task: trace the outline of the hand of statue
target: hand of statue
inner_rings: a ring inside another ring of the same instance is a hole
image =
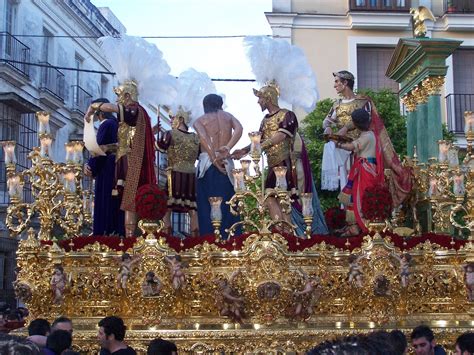
[[[231,159],[238,160],[239,160],[245,156],[246,154],[247,156],[247,151],[244,149],[236,149],[238,150],[234,150],[234,152],[230,155]]]
[[[216,152],[220,155],[218,156],[221,157],[224,159],[228,158],[229,156],[230,150],[228,146],[223,146],[216,150]]]
[[[213,164],[221,173],[226,174],[227,174],[226,170],[224,166],[223,160],[220,158],[216,158],[213,160]]]
[[[85,164],[84,167],[84,175],[90,177],[92,177],[92,172],[90,166],[87,164]]]
[[[87,110],[84,116],[84,120],[88,122],[86,123],[90,123],[91,119],[92,117],[93,119],[93,115],[95,111],[92,107],[91,105],[90,105]]]

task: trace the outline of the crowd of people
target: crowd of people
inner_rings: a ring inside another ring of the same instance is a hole
[[[447,351],[437,343],[432,329],[426,325],[420,325],[412,330],[408,340],[404,333],[399,330],[386,331],[382,330],[376,331],[366,334],[357,334],[325,341],[308,350],[307,355],[403,355],[411,352],[417,355],[446,355]],[[0,355],[76,355],[81,354],[73,349],[79,349],[73,345],[73,323],[71,319],[61,316],[50,323],[45,319],[39,318],[32,320],[28,326],[28,337],[23,337],[0,332]],[[108,316],[98,321],[97,348],[97,355],[136,355],[137,353],[126,341],[126,327],[122,318],[115,316]],[[147,349],[147,355],[171,355],[179,353],[176,344],[168,340],[157,338],[149,342]],[[456,355],[474,355],[474,331],[464,333],[457,337],[454,347]]]

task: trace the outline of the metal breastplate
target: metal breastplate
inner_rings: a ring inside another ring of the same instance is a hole
[[[353,111],[357,109],[362,108],[366,105],[367,101],[366,99],[361,99],[357,98],[350,102],[344,103],[342,101],[338,101],[335,108],[338,121],[336,125],[337,129],[338,130],[351,123],[352,121],[351,115]],[[357,139],[360,135],[360,130],[356,129],[351,130],[346,135],[353,139]]]
[[[290,156],[290,151],[292,140],[290,137],[286,137],[281,143],[275,144],[270,147],[266,149],[267,158],[269,167],[275,166]],[[275,114],[269,117],[264,118],[263,128],[262,126],[263,133],[262,138],[262,142],[270,138],[277,133],[279,128],[279,124],[284,120],[287,110],[280,110]]]
[[[185,133],[173,128],[171,132],[171,141],[172,143],[167,150],[168,156],[168,166],[174,171],[186,173],[195,173],[195,163],[199,150],[199,141],[197,135],[194,133]]]
[[[121,157],[128,154],[131,150],[131,146],[135,132],[135,127],[131,127],[123,121],[119,123],[118,133],[118,148],[116,158],[117,161]]]

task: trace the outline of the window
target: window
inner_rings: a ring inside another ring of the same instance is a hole
[[[43,62],[45,62],[51,64],[50,59],[54,56],[49,52],[53,50],[52,46],[53,34],[45,28],[43,28],[43,41],[42,56]]]
[[[190,233],[190,218],[188,213],[183,213],[173,212],[172,215],[172,226],[174,234],[175,235],[189,235]]]
[[[103,75],[102,74],[101,79],[100,95],[102,98],[106,98],[108,95],[108,88],[109,80]]]
[[[366,89],[379,90],[385,88],[389,88],[393,93],[398,93],[399,89],[398,83],[388,78],[385,73],[391,59],[394,49],[391,47],[375,47],[357,46],[357,89]]]

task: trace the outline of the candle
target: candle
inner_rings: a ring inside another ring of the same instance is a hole
[[[16,142],[14,141],[5,141],[3,142],[2,143],[4,152],[4,156],[5,164],[16,164],[15,147]]]
[[[287,190],[287,181],[286,179],[287,167],[281,166],[277,166],[279,167],[274,167],[273,170],[276,176],[276,183],[275,188],[281,190]]]
[[[431,180],[430,178],[429,185],[430,185],[428,193],[429,197],[435,196],[439,194],[438,193],[437,179],[433,178]]]
[[[74,163],[75,161],[75,151],[74,142],[68,142],[66,143],[65,144],[66,155],[65,159],[66,163]]]
[[[66,171],[63,175],[63,179],[65,191],[71,193],[72,193],[76,192],[75,177],[75,175],[73,171]]]
[[[232,169],[232,172],[234,180],[234,189],[236,193],[239,192],[241,192],[245,190],[244,175],[244,171],[241,169]]]
[[[209,202],[211,207],[211,211],[210,216],[212,221],[221,221],[222,219],[222,213],[221,209],[222,197],[209,197]]]
[[[313,210],[312,201],[312,193],[301,193],[302,209],[303,218],[304,217],[312,217],[314,212]]]
[[[40,111],[35,114],[38,120],[39,124],[38,133],[41,134],[48,134],[50,133],[50,129],[49,124],[50,113],[45,111]]]
[[[251,161],[250,160],[246,160],[242,159],[240,161],[244,175],[249,176],[250,176],[250,172],[249,169]]]
[[[458,147],[454,146],[455,145],[450,145],[447,156],[448,156],[448,163],[450,167],[455,168],[459,166]]]
[[[83,152],[84,142],[78,141],[74,141],[74,148],[75,156],[74,161],[78,164],[82,164],[83,162]]]
[[[261,133],[258,131],[254,132],[251,132],[248,134],[250,138],[251,142],[250,152],[254,154],[256,154],[260,155],[261,153],[261,143],[260,145],[261,137]]]
[[[453,192],[455,196],[464,196],[465,192],[464,179],[464,174],[463,174],[459,171],[457,171],[453,178]]]
[[[41,134],[40,137],[40,146],[41,144],[40,154],[42,158],[49,158],[51,154],[51,147],[52,139],[50,135],[48,134]]]
[[[439,140],[438,142],[439,148],[439,155],[438,159],[439,163],[446,163],[448,158],[447,155],[449,148],[449,143],[443,140]]]
[[[466,111],[464,112],[465,124],[465,132],[466,136],[468,133],[474,133],[474,115],[473,111]]]
[[[7,182],[8,191],[10,198],[17,198],[21,200],[22,196],[22,189],[20,176],[16,174],[9,176]]]

